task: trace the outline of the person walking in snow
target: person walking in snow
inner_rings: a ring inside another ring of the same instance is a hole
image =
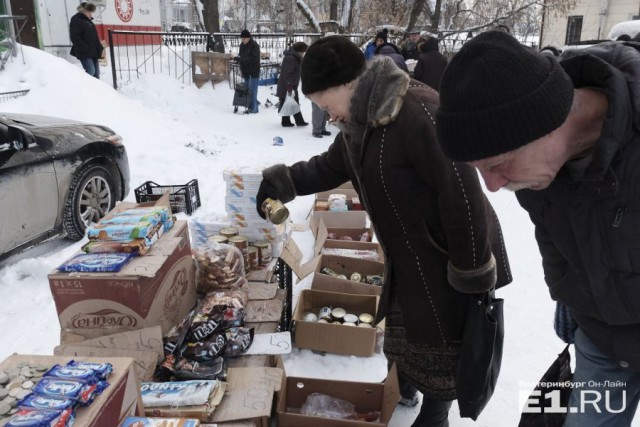
[[[260,47],[256,41],[252,39],[250,32],[245,29],[240,33],[241,41],[239,49],[239,59],[240,71],[246,86],[250,90],[251,100],[249,108],[245,113],[259,113],[257,96],[260,71]]]
[[[477,168],[491,192],[504,188],[514,191],[519,204],[527,210],[534,225],[547,284],[552,298],[570,308],[577,325],[574,337],[576,364],[564,427],[591,426],[630,426],[640,399],[640,221],[638,197],[640,180],[640,45],[628,42],[605,42],[587,48],[566,50],[559,58],[533,51],[505,32],[489,31],[479,35],[464,45],[447,66],[440,87],[440,108],[436,115],[438,136],[444,153],[454,161],[464,161]],[[587,395],[607,404],[584,404]]]
[[[418,47],[420,51],[420,56],[414,70],[414,78],[430,86],[436,90],[439,90],[440,82],[445,69],[447,65],[447,60],[445,56],[439,52],[438,41],[435,37],[428,37],[425,42],[421,43]]]
[[[346,38],[334,36],[321,39],[310,46],[302,63],[302,92],[330,114],[341,130],[326,152],[289,166],[278,164],[265,169],[257,196],[257,211],[264,217],[261,207],[265,198],[270,197],[286,203],[298,196],[329,190],[351,180],[373,224],[385,254],[385,275],[376,321],[386,319],[384,351],[389,363],[396,363],[400,374],[404,401],[417,404],[416,389],[423,394],[422,406],[413,427],[446,427],[449,409],[456,396],[455,376],[470,293],[480,293],[511,282],[509,266],[495,213],[483,193],[475,170],[464,163],[451,162],[445,158],[437,143],[433,118],[438,104],[438,95],[433,89],[409,78],[390,58],[378,57],[367,63],[361,50]]]
[[[276,95],[279,99],[279,112],[282,107],[288,94],[292,93],[296,102],[299,104],[298,89],[300,78],[301,63],[304,55],[308,48],[307,44],[303,42],[296,42],[289,49],[284,52],[284,56],[282,61],[280,74],[278,79]],[[299,112],[294,115],[295,124],[298,126],[307,126],[308,122],[305,122],[301,112]],[[282,116],[280,124],[284,127],[290,127],[294,126],[289,116]]]
[[[69,28],[70,38],[72,45],[70,54],[79,60],[84,70],[92,76],[99,79],[100,76],[99,61],[103,54],[104,48],[101,43],[95,26],[93,22],[93,14],[96,9],[95,4],[88,2],[82,2],[77,8],[77,13],[71,18]]]

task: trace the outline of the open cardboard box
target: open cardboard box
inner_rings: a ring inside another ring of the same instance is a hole
[[[373,383],[355,382],[284,376],[277,405],[278,427],[380,427],[387,426],[400,399],[400,395],[396,365],[394,364],[391,368],[386,379],[383,383]],[[320,393],[352,402],[358,415],[377,411],[381,413],[378,421],[372,422],[336,419],[304,415],[293,411],[299,411],[307,398],[311,393]]]
[[[347,228],[358,229],[367,228],[368,217],[366,211],[348,211],[344,212],[322,211],[312,211],[312,212],[309,218],[309,224],[314,236],[318,236],[318,229],[320,225],[320,220],[324,221],[325,227],[330,228]]]
[[[176,221],[173,227],[162,236],[145,255],[134,258],[117,273],[63,272],[54,269],[48,276],[50,287],[62,329],[87,338],[91,338],[159,325],[164,335],[192,309],[196,302],[195,267],[192,257],[186,221]],[[151,206],[169,206],[168,193],[155,202],[136,204],[125,202],[118,204],[114,210],[122,210],[134,207]]]
[[[113,364],[113,371],[107,380],[110,385],[88,406],[80,408],[76,411],[75,425],[85,427],[111,427],[118,426],[127,416],[141,416],[144,412],[140,395],[140,386],[134,371],[134,359],[126,357],[72,357],[13,354],[0,363],[0,372],[23,364],[52,366],[56,364],[64,365],[71,360],[84,361],[98,363],[103,363],[107,362]]]
[[[364,242],[358,240],[363,233],[368,232],[372,237],[372,229],[369,227],[355,227],[327,228],[325,221],[321,219],[318,224],[314,249],[314,254],[320,254],[323,248],[341,248],[359,250],[373,250],[377,252],[379,256],[378,262],[384,262],[384,253],[379,243],[373,242]],[[334,232],[338,235],[342,236],[349,235],[353,240],[337,240],[328,238],[330,232]]]
[[[329,323],[310,322],[302,320],[306,312],[318,313],[322,307],[342,307],[349,313],[357,315],[368,313],[375,317],[377,306],[377,297],[372,295],[359,295],[325,291],[313,289],[301,290],[293,319],[296,325],[291,335],[296,347],[333,353],[368,357],[373,355],[376,342],[376,328],[365,328]]]

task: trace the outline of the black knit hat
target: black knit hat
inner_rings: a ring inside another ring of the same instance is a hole
[[[388,29],[384,28],[386,29],[384,29],[376,34],[376,39],[380,38],[381,39],[386,43],[388,40]]]
[[[302,93],[306,95],[318,92],[350,82],[357,78],[364,72],[366,65],[363,52],[354,44],[343,36],[330,36],[318,40],[311,45],[304,57],[301,67]]]
[[[246,29],[245,29],[241,31],[240,36],[242,38],[250,38],[251,36],[250,32]]]
[[[438,138],[444,153],[453,160],[472,161],[495,156],[519,148],[551,132],[564,123],[572,105],[574,89],[573,84],[556,59],[523,46],[513,36],[501,31],[488,31],[477,36],[463,46],[450,62],[443,75],[440,87],[440,107],[436,114],[436,123]]]

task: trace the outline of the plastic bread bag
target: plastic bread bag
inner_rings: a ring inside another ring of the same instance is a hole
[[[231,245],[212,242],[208,242],[198,246],[193,250],[196,266],[196,284],[198,292],[205,294],[215,290],[236,289],[243,287],[246,282],[244,268],[244,258],[242,252],[237,248]]]
[[[345,400],[320,393],[311,393],[307,398],[301,409],[301,413],[304,415],[314,416],[337,419],[355,419],[357,415],[354,404]]]

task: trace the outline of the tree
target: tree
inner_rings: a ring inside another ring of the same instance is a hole
[[[202,14],[205,31],[211,33],[220,33],[220,26],[219,24],[220,20],[218,0],[200,0],[203,7],[202,10]],[[223,41],[221,36],[214,36],[213,40],[208,48],[214,51],[224,53],[225,50]]]

